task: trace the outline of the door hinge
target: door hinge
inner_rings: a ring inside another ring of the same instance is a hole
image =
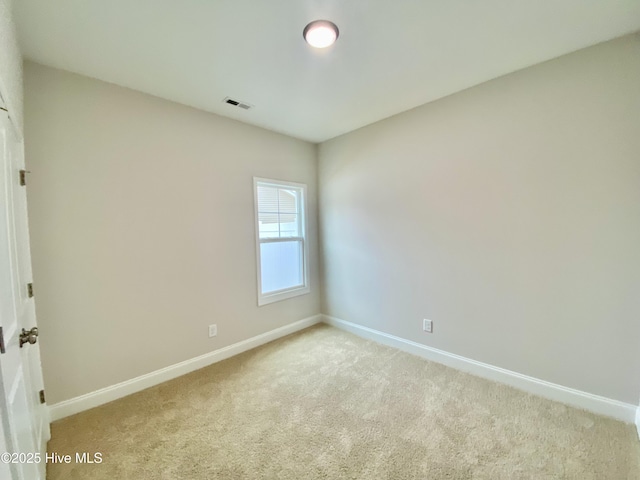
[[[33,283],[28,283],[27,285],[27,289],[28,297],[31,298],[34,296],[33,285]]]
[[[39,397],[41,405],[42,404],[46,403],[45,395],[45,391],[44,390],[40,390],[39,393]]]
[[[5,352],[5,346],[3,334],[3,329],[0,325],[0,354],[4,354]]]
[[[26,170],[21,170],[19,171],[20,179],[20,185],[22,186],[26,186]]]

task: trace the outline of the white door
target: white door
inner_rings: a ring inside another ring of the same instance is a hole
[[[45,480],[45,462],[46,444],[50,436],[48,412],[45,404],[41,403],[39,393],[43,388],[39,349],[38,344],[25,343],[21,347],[20,336],[24,329],[28,331],[36,326],[34,301],[27,287],[32,282],[26,198],[26,188],[21,185],[21,172],[24,168],[24,153],[23,144],[6,111],[2,109],[0,113],[0,323],[3,352],[0,356],[0,433],[4,437],[0,442],[5,451],[14,454],[8,466],[0,460],[0,478],[15,480]]]

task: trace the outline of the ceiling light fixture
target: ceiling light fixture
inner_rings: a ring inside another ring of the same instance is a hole
[[[332,22],[325,20],[317,20],[308,24],[303,31],[303,35],[308,44],[316,48],[325,48],[335,43],[339,35],[338,27]]]

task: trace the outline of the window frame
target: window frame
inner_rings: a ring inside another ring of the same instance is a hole
[[[307,219],[307,184],[259,177],[253,177],[254,209],[254,217],[256,252],[257,282],[257,296],[258,306],[261,306],[310,293],[308,261],[309,257]],[[299,189],[300,197],[298,208],[301,236],[291,237],[260,238],[258,194],[258,188],[262,185],[267,186]],[[285,242],[286,241],[301,241],[302,253],[302,271],[303,285],[275,291],[263,294],[262,287],[261,243]]]

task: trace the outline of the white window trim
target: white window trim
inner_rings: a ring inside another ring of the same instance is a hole
[[[309,256],[307,218],[307,185],[299,183],[257,177],[253,177],[255,228],[256,252],[257,278],[257,286],[258,306],[261,306],[310,293],[308,261]],[[301,220],[301,228],[304,233],[303,237],[270,238],[260,239],[258,207],[258,198],[257,191],[258,183],[269,184],[274,186],[293,187],[301,189],[302,194],[300,214]],[[303,285],[273,292],[266,295],[262,295],[261,268],[261,256],[260,247],[261,243],[284,241],[292,241],[295,240],[302,241],[303,249],[302,247],[303,255],[302,263],[303,269]]]

